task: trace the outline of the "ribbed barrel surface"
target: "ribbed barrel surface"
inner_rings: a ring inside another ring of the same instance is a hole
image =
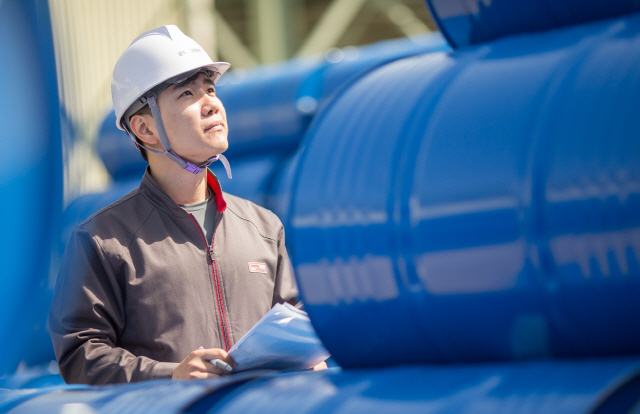
[[[505,360],[539,356],[583,356],[638,353],[640,345],[640,277],[640,118],[637,105],[640,89],[640,14],[619,19],[588,24],[518,39],[507,39],[456,53],[439,53],[399,60],[364,77],[318,117],[308,136],[294,187],[291,217],[294,259],[303,299],[322,340],[343,367],[366,367],[400,363]]]

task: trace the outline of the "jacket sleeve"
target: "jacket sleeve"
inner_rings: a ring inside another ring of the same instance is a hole
[[[146,357],[137,357],[126,350],[117,346],[118,337],[125,325],[125,313],[123,299],[123,292],[111,263],[100,245],[90,232],[82,228],[76,228],[71,236],[63,257],[55,288],[49,316],[49,328],[61,375],[67,383],[104,384],[170,377],[177,363],[159,362]]]
[[[272,306],[278,303],[282,303],[287,302],[293,305],[300,306],[298,299],[298,292],[291,263],[287,251],[285,244],[285,236],[283,227],[280,223],[280,228],[278,236],[278,259]]]

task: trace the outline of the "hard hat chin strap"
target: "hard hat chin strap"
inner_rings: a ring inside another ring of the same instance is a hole
[[[179,165],[183,169],[195,175],[199,174],[201,172],[214,162],[220,160],[223,164],[229,179],[233,178],[232,177],[230,166],[228,161],[224,155],[220,154],[211,157],[199,166],[197,166],[189,162],[184,160],[176,153],[172,149],[165,130],[158,106],[157,105],[155,92],[151,91],[145,97],[150,109],[157,128],[160,141],[163,151],[156,150],[146,147],[144,149],[158,155],[164,155]]]

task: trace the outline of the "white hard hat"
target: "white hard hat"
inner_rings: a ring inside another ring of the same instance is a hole
[[[142,34],[132,42],[119,59],[115,66],[111,86],[112,98],[116,116],[116,126],[123,131],[122,118],[125,113],[132,115],[135,111],[128,111],[135,102],[136,111],[145,104],[145,99],[141,99],[147,91],[171,79],[186,73],[201,69],[212,71],[211,79],[215,82],[231,65],[226,62],[214,62],[199,44],[185,34],[177,27],[173,25],[167,25],[152,29]]]
[[[193,174],[198,174],[213,162],[219,160],[223,162],[229,178],[231,178],[231,170],[228,162],[222,154],[218,154],[197,165],[185,160],[172,149],[163,124],[162,119],[156,100],[157,95],[169,84],[182,82],[202,70],[214,83],[231,65],[226,62],[214,62],[197,42],[182,33],[176,26],[166,25],[147,31],[134,40],[121,56],[114,69],[111,87],[112,97],[116,118],[116,126],[120,129],[125,130],[139,149],[141,144],[137,142],[128,124],[128,118],[145,105],[149,105],[152,115],[157,127],[162,151],[144,146],[145,150],[157,154],[166,156],[185,170]]]

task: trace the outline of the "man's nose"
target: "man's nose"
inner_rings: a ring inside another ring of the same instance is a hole
[[[216,98],[206,93],[203,98],[202,111],[203,115],[210,115],[219,111],[220,107],[220,101]]]

